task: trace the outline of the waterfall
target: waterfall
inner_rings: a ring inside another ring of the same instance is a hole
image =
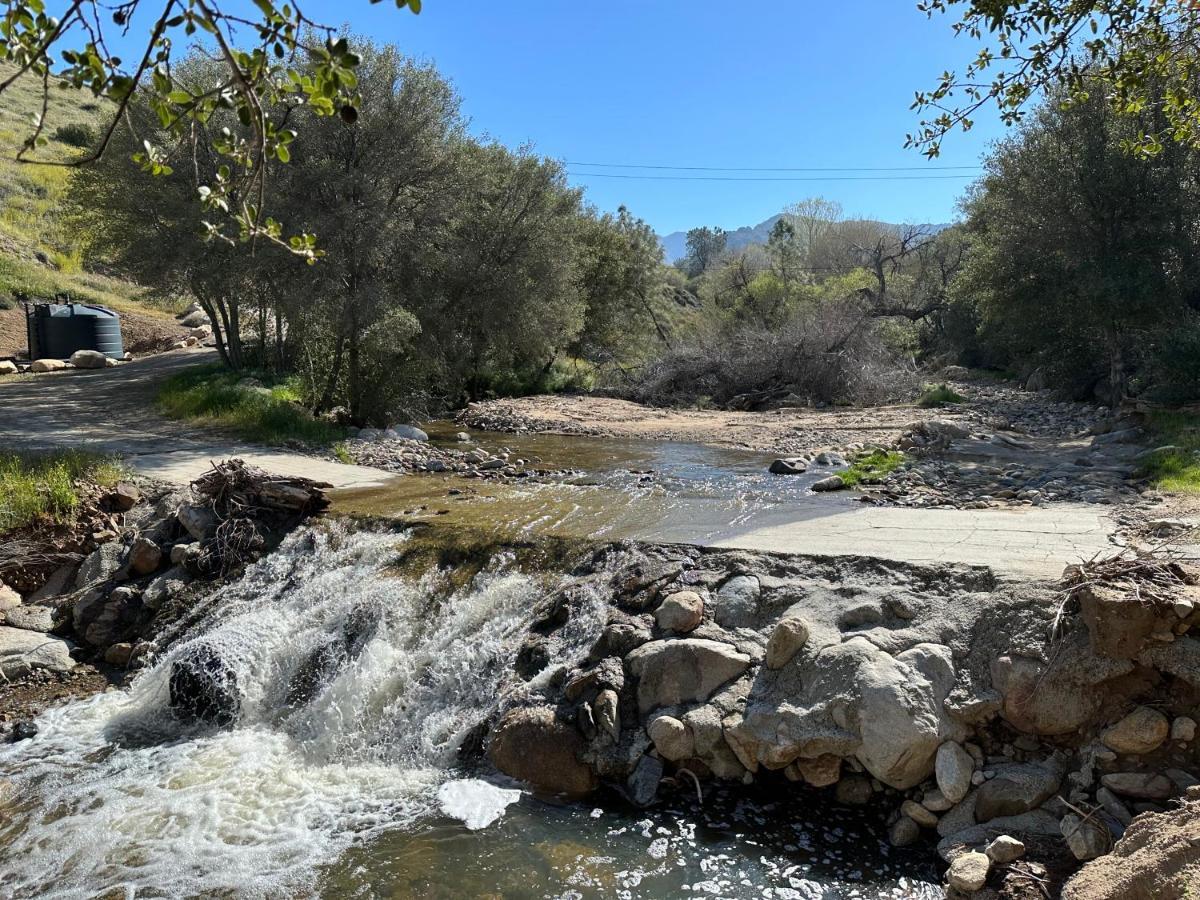
[[[215,590],[197,606],[198,619],[125,691],[112,691],[44,713],[36,738],[0,748],[0,897],[185,896],[302,896],[320,872],[351,845],[436,814],[438,788],[454,776],[456,751],[463,737],[493,709],[544,582],[517,570],[511,557],[499,552],[468,585],[453,590],[444,572],[431,571],[419,578],[400,577],[388,569],[404,536],[349,529],[330,523],[298,531],[235,583]],[[232,727],[183,721],[171,708],[172,672],[197,652],[213,655],[226,667],[240,701]],[[602,621],[580,620],[576,650],[587,646]]]

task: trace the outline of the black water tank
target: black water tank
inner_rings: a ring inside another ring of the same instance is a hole
[[[46,358],[68,359],[75,351],[83,349],[99,351],[114,359],[120,359],[124,354],[119,317],[116,312],[101,306],[68,303],[64,304],[40,304],[34,307],[28,321],[31,359]]]

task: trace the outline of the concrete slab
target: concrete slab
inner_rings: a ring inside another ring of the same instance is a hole
[[[1066,564],[1117,550],[1110,540],[1113,529],[1102,506],[1065,504],[1015,509],[961,510],[867,507],[799,521],[751,529],[714,540],[711,546],[782,553],[828,555],[861,555],[921,564],[954,563],[988,566],[1000,577],[1057,578]]]

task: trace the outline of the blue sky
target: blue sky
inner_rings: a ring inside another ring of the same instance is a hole
[[[673,166],[786,168],[923,167],[914,172],[840,174],[902,176],[965,174],[933,166],[976,166],[988,144],[1004,131],[990,109],[979,116],[975,131],[946,140],[941,159],[930,165],[918,152],[903,149],[904,135],[916,127],[917,115],[908,108],[917,89],[931,87],[945,68],[960,68],[978,48],[953,36],[948,18],[927,19],[912,0],[741,0],[610,0],[604,3],[567,0],[425,0],[420,16],[396,8],[390,0],[307,0],[304,12],[316,21],[342,26],[431,61],[457,86],[474,132],[514,145],[530,142],[540,153],[569,161],[571,173],[817,178],[821,173],[719,173],[587,168],[582,163]],[[663,234],[704,224],[730,228],[760,222],[796,199],[819,195],[841,202],[847,214],[910,222],[943,222],[954,218],[956,201],[970,180],[958,176],[933,180],[677,181],[576,176],[571,181],[586,188],[588,201],[607,211],[624,204]]]
[[[355,1],[351,18],[343,5],[323,0],[306,12],[330,22],[347,17],[352,28],[434,61],[459,89],[474,131],[513,144],[532,142],[541,153],[574,162],[721,167],[882,167],[927,165],[920,153],[903,149],[904,135],[915,128],[917,115],[908,109],[916,89],[932,86],[940,72],[969,58],[977,48],[952,36],[949,18],[927,19],[912,0],[791,0],[736,2],[708,0],[616,0],[599,4],[562,0],[427,0],[419,17],[384,2],[375,7]],[[596,206],[609,211],[623,203],[663,233],[708,223],[728,228],[762,221],[793,200],[818,194],[841,202],[848,214],[917,222],[950,220],[967,180],[762,182],[670,181],[573,177]],[[937,166],[976,165],[987,144],[1004,130],[989,110],[972,132],[947,141]],[[736,177],[817,177],[819,173],[693,173],[656,170],[592,169],[572,164],[571,170],[614,174],[729,175]],[[960,175],[962,171],[926,170],[888,175]]]

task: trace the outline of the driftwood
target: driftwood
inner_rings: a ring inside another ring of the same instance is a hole
[[[213,535],[201,543],[201,554],[195,566],[204,574],[223,575],[257,558],[271,534],[288,530],[302,518],[323,511],[330,502],[323,491],[331,485],[304,478],[279,476],[247,464],[241,459],[234,458],[213,464],[211,470],[192,483],[192,490],[200,502],[212,511],[217,522]]]

